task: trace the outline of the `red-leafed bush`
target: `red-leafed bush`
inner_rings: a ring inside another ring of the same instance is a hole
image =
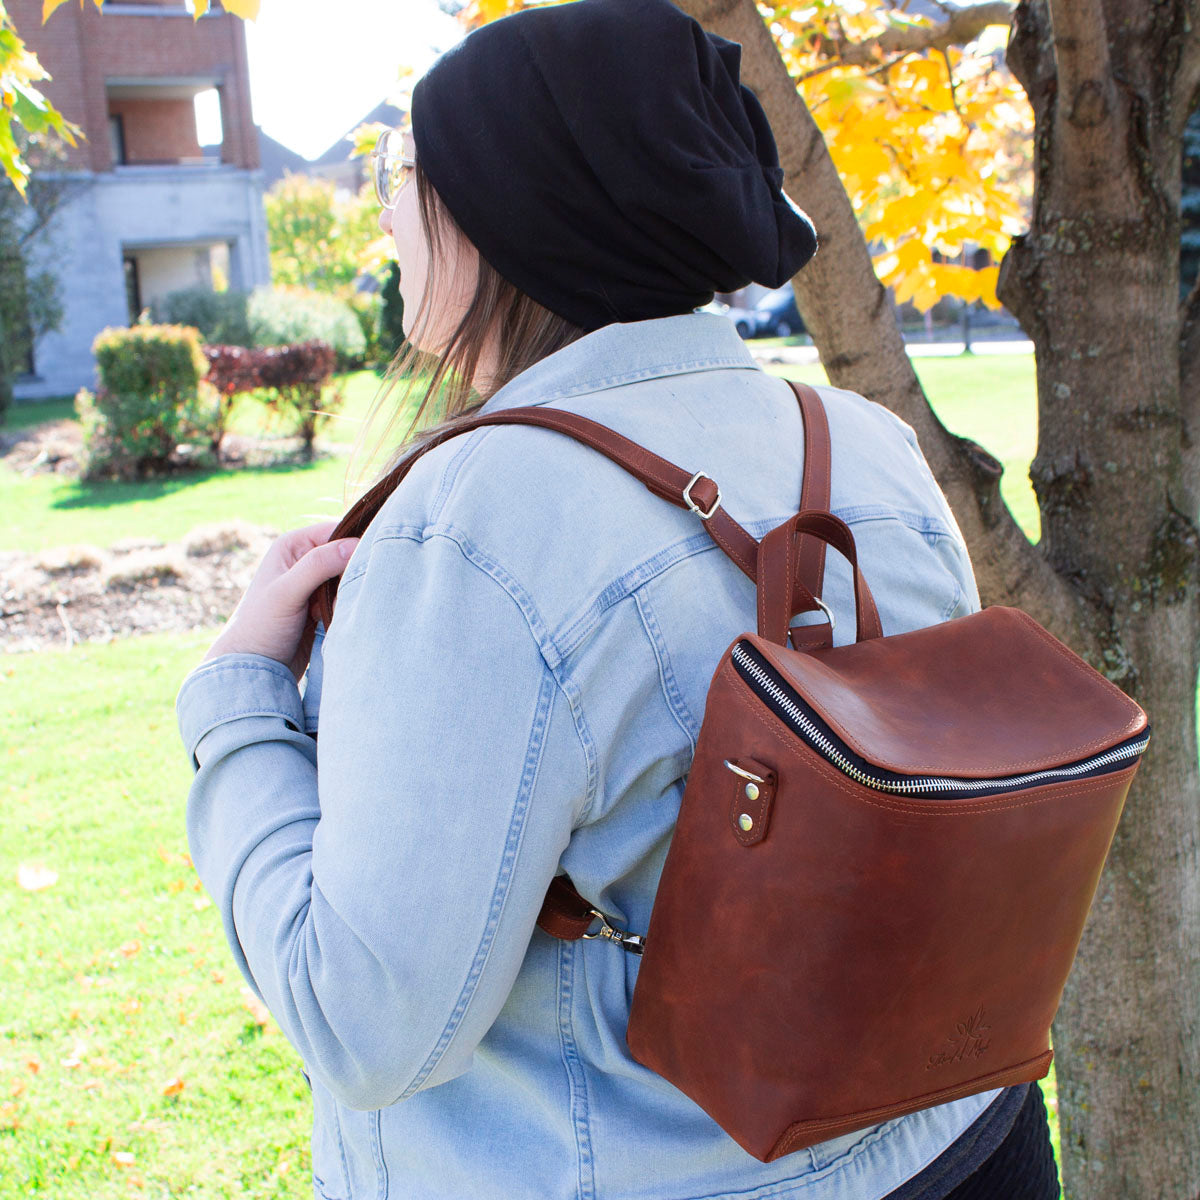
[[[315,340],[291,345],[254,349],[230,345],[207,345],[202,348],[209,363],[208,380],[221,395],[221,437],[234,397],[245,392],[260,391],[269,407],[284,417],[303,440],[305,458],[311,459],[317,423],[340,405],[345,397],[339,388],[325,395],[325,386],[332,377],[335,365],[335,351],[328,344]]]

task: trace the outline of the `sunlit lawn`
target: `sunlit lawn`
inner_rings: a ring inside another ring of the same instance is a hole
[[[0,464],[0,510],[7,515],[0,548],[29,549],[72,542],[88,542],[104,545],[129,536],[151,536],[174,541],[198,525],[237,516],[283,530],[342,514],[347,457],[343,454],[322,457],[311,464],[202,472],[174,478],[131,483],[105,481],[86,484],[48,474],[25,477]],[[373,372],[364,371],[345,377],[346,403],[318,437],[318,445],[349,449],[380,382]],[[243,397],[234,409],[231,431],[277,437],[265,406]],[[30,422],[35,405],[14,407],[7,429]],[[44,414],[52,420],[75,416],[70,403],[54,402]]]
[[[211,632],[181,636],[160,635],[0,658],[0,919],[6,932],[0,970],[0,1196],[100,1200],[112,1197],[295,1197],[309,1195],[309,1106],[298,1060],[272,1022],[249,1004],[216,918],[185,857],[184,804],[191,777],[176,730],[173,702],[180,683],[213,639]],[[197,524],[238,516],[284,528],[339,513],[344,458],[302,468],[222,473],[163,484],[80,486],[46,477],[26,479],[0,466],[0,500],[8,518],[0,548],[28,548],[72,541],[108,542],[131,535],[176,538]],[[1024,474],[1034,446],[1033,372],[1030,358],[920,359],[917,366],[944,423],[976,439],[1007,463],[1006,493],[1026,530],[1036,537],[1036,513]],[[349,440],[379,381],[365,373],[351,378],[346,425],[334,436]],[[1057,1150],[1054,1077],[1043,1081]],[[796,373],[819,382],[820,368]]]
[[[241,516],[282,530],[338,515],[344,510],[345,456],[334,456],[310,464],[238,471],[223,470],[160,481],[82,484],[50,475],[21,476],[0,464],[0,510],[7,515],[0,548],[29,549],[71,542],[109,543],[120,538],[151,535],[173,541],[199,524]],[[1036,500],[1026,474],[1034,448],[1036,413],[1032,356],[984,356],[949,359],[914,359],[938,416],[952,431],[973,437],[1005,463],[1002,491],[1020,524],[1036,540],[1039,528]],[[380,382],[373,372],[360,372],[345,378],[347,400],[341,414],[321,436],[322,442],[349,448]],[[234,430],[264,433],[263,406],[247,401],[235,410]],[[786,368],[786,374],[811,382],[825,381],[821,367]],[[73,416],[70,404],[56,401],[45,416],[57,418]],[[14,408],[9,425],[30,421],[32,405]]]
[[[0,979],[0,1197],[89,1200],[112,1197],[294,1197],[309,1194],[308,1095],[296,1056],[277,1029],[248,1004],[212,907],[187,860],[183,813],[190,775],[176,728],[172,700],[184,675],[198,662],[212,636],[148,636],[130,640],[0,657],[0,921],[5,933]],[[58,878],[42,890],[25,890],[17,881],[21,864],[52,870]]]

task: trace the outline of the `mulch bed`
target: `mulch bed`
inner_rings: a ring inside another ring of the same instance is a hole
[[[107,641],[148,632],[216,629],[230,616],[270,544],[282,531],[244,521],[229,521],[196,528],[178,542],[130,538],[105,547],[81,543],[29,552],[0,550],[0,652],[20,652],[87,641]],[[0,461],[23,475],[46,474],[79,477],[81,441],[78,424],[69,419],[22,430],[0,432]],[[221,449],[225,467],[259,466],[294,459],[300,439],[259,440],[227,434]]]
[[[71,645],[81,641],[108,641],[141,633],[215,628],[228,618],[244,592],[269,545],[279,531],[236,521],[195,529],[181,542],[166,543],[152,539],[127,539],[106,548],[81,543],[32,553],[0,550],[0,651],[16,652]]]

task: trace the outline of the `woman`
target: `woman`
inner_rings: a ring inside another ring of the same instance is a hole
[[[542,428],[499,424],[452,438],[423,455],[395,487],[396,456],[345,518],[285,534],[270,550],[233,617],[177,696],[180,730],[196,771],[187,814],[193,861],[220,908],[236,962],[303,1058],[314,1096],[313,1167],[319,1198],[804,1197],[860,1200],[1058,1196],[1037,1085],[980,1093],[764,1163],[749,1156],[688,1098],[632,1059],[623,1040],[637,961],[605,941],[558,942],[534,926],[547,884],[562,869],[596,906],[644,930],[685,781],[713,667],[729,640],[754,623],[755,591],[697,523],[589,447]],[[676,463],[700,466],[721,484],[724,506],[757,538],[796,511],[804,437],[792,390],[760,369],[726,319],[694,310],[721,290],[786,283],[817,249],[811,224],[784,194],[774,141],[757,100],[738,80],[740,46],[707,34],[666,0],[585,0],[520,13],[479,29],[437,61],[412,94],[412,140],[385,138],[376,158],[382,228],[394,236],[409,337],[401,374],[418,349],[435,364],[418,417],[440,393],[443,418],[537,403],[582,412]],[[980,604],[962,537],[906,423],[853,393],[824,387],[833,445],[832,509],[851,525],[886,635],[976,610]],[[848,566],[831,554],[823,597],[839,613],[852,604]],[[339,575],[335,621],[325,604]]]

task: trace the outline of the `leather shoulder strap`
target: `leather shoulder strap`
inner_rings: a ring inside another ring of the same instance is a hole
[[[804,459],[800,510],[813,509],[828,511],[830,502],[831,454],[830,434],[824,406],[818,393],[807,385],[789,381],[800,405],[804,432]],[[565,874],[555,876],[549,887],[536,924],[550,935],[563,940],[578,940],[589,930],[595,918],[593,909]],[[805,587],[819,597],[822,584],[826,542],[810,534],[801,534],[799,542],[796,571],[801,592]],[[792,628],[792,642],[798,650],[810,642],[820,644],[826,632],[824,624]],[[613,459],[629,469],[625,462],[610,453]],[[584,420],[573,414],[563,414],[575,420]],[[685,473],[665,463],[670,470]],[[541,411],[532,409],[511,411]],[[712,533],[711,523],[705,523]]]
[[[702,471],[688,472],[597,421],[565,410],[538,406],[522,406],[471,417],[423,444],[400,465],[397,485],[420,456],[449,438],[491,424],[531,424],[563,433],[591,446],[640,480],[652,493],[681,508],[690,508],[700,516],[712,539],[753,582],[757,579],[757,541],[721,507],[719,484]],[[830,451],[827,419],[819,395],[810,386],[789,381],[800,405],[805,435],[805,457],[800,508],[827,509],[829,497]],[[803,536],[799,546],[798,575],[801,582],[819,596],[826,544],[811,536]]]

